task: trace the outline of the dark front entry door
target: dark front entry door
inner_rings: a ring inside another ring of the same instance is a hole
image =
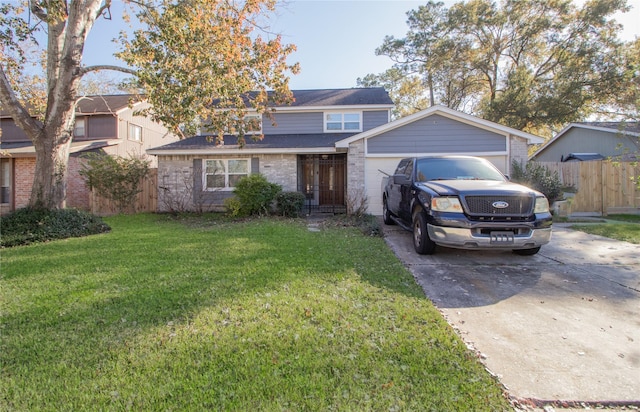
[[[311,208],[336,212],[344,209],[345,203],[346,179],[346,155],[306,155],[300,156],[300,183],[301,191],[305,193],[307,197],[307,205]]]
[[[324,159],[321,155],[319,162],[319,180],[320,194],[319,203],[321,206],[326,205],[344,205],[344,197],[346,178],[345,170],[346,166],[345,162],[336,156],[330,156]]]

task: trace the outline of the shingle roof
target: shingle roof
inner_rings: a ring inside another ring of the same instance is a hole
[[[385,88],[377,87],[373,88],[327,89],[292,90],[294,101],[288,106],[293,107],[353,106],[362,105],[394,105]],[[77,113],[88,114],[114,113],[129,106],[130,102],[137,102],[143,100],[144,96],[129,94],[124,94],[120,95],[104,95],[88,96],[80,99],[77,108]],[[0,117],[8,117],[9,113],[3,109],[0,113]]]
[[[578,122],[574,124],[581,125],[591,127],[595,127],[609,129],[613,130],[617,132],[621,131],[633,133],[640,133],[640,122]]]
[[[340,89],[295,90],[292,91],[295,100],[292,106],[337,106],[360,105],[393,105],[393,102],[384,88],[379,87],[377,88],[362,88]]]
[[[77,106],[76,112],[86,114],[111,113],[128,107],[130,103],[134,103],[144,99],[144,98],[138,95],[128,94],[124,94],[122,95],[108,95],[88,96],[80,99]]]
[[[337,141],[350,137],[356,133],[319,133],[317,134],[297,134],[265,135],[262,140],[255,141],[248,135],[245,139],[246,143],[244,149],[248,150],[253,149],[294,149],[317,148],[333,148]],[[219,147],[216,143],[215,136],[195,136],[175,142],[157,148],[149,149],[155,151],[194,150],[212,150],[228,148],[237,148],[237,138],[234,136],[225,136],[223,145]]]
[[[393,102],[384,88],[380,87],[373,87],[369,88],[329,89],[292,90],[293,100],[289,105],[279,105],[270,101],[269,105],[273,107],[315,107],[338,106],[350,106],[373,105],[393,106]],[[258,92],[251,92],[246,97],[245,103],[249,106],[249,100],[255,97]],[[268,92],[270,100],[275,98],[272,92]],[[218,104],[214,99],[213,105]]]
[[[141,96],[132,94],[122,94],[120,95],[99,95],[82,97],[79,101],[76,109],[76,113],[89,114],[101,114],[114,113],[128,107],[131,102],[135,103],[145,99]],[[0,113],[0,117],[9,117],[10,115],[8,111],[3,107]]]

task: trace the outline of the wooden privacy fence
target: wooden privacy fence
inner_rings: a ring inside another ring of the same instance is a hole
[[[613,213],[635,213],[640,212],[640,191],[636,183],[640,175],[640,165],[636,162],[612,162],[608,160],[600,161],[576,161],[560,163],[550,162],[537,162],[552,171],[557,171],[564,186],[573,186],[577,191],[569,201],[569,212],[575,214],[596,214],[604,216]]]
[[[149,171],[148,177],[142,179],[141,186],[142,191],[137,195],[135,200],[128,209],[123,211],[123,213],[157,212],[158,200],[157,169],[154,168]],[[111,201],[100,196],[93,190],[90,194],[89,204],[91,212],[94,214],[103,216],[116,214],[120,212],[115,204]]]

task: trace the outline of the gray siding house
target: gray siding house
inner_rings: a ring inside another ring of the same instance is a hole
[[[490,122],[441,106],[436,106],[398,120],[390,121],[393,103],[383,88],[355,88],[350,89],[308,90],[293,91],[295,102],[287,107],[275,107],[275,125],[265,118],[262,124],[263,139],[259,141],[248,139],[245,147],[240,148],[233,136],[226,136],[222,145],[204,136],[197,136],[146,151],[158,157],[159,211],[184,210],[217,210],[223,207],[225,198],[233,196],[233,186],[238,179],[251,173],[261,173],[271,182],[279,184],[286,191],[298,191],[306,194],[308,211],[344,212],[348,205],[356,206],[366,201],[368,213],[381,214],[381,182],[385,172],[392,173],[402,157],[438,154],[467,154],[485,157],[507,174],[512,160],[526,161],[528,145],[543,143],[542,138]]]
[[[640,154],[640,122],[586,122],[582,123],[571,123],[541,147],[531,156],[531,160],[542,162],[560,162],[575,159],[582,159],[597,158],[594,154],[603,157],[627,157]]]

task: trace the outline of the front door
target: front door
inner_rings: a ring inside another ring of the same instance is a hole
[[[330,208],[335,212],[335,206],[344,209],[345,202],[346,180],[346,155],[304,155],[300,157],[300,187],[307,197],[309,206],[324,210]]]
[[[346,175],[345,171],[346,167],[346,163],[341,161],[335,156],[326,157],[322,156],[319,161],[319,183],[320,189],[319,193],[320,197],[319,202],[319,206],[328,205],[344,205],[344,196],[346,181]]]

